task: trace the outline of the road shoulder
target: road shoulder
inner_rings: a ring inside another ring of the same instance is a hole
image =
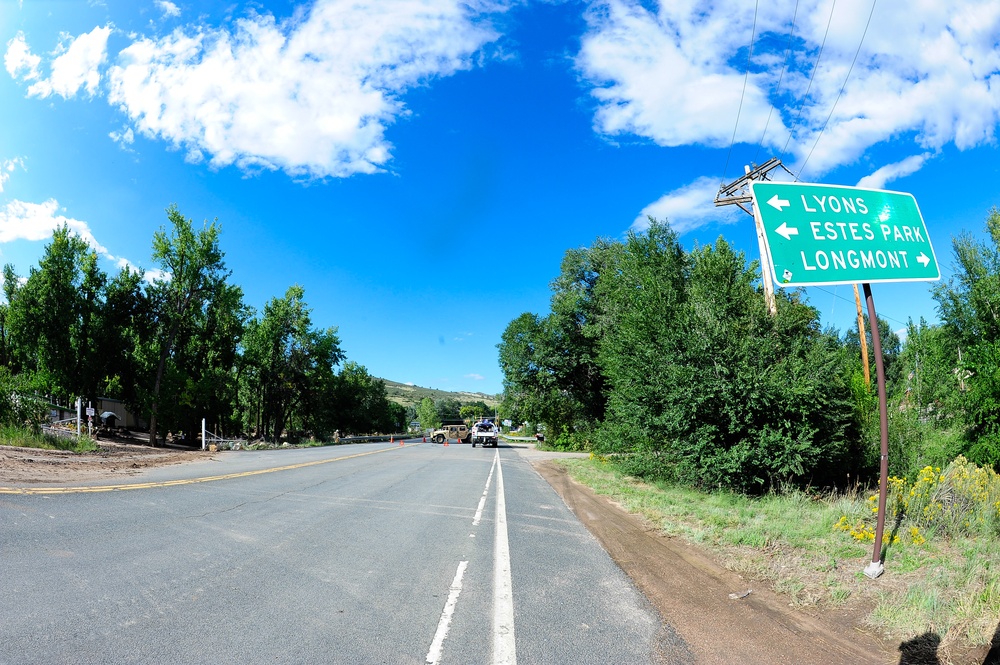
[[[698,663],[788,663],[826,665],[897,662],[898,654],[889,652],[878,639],[838,619],[789,608],[786,600],[769,590],[754,588],[746,597],[731,599],[730,594],[740,595],[748,590],[748,583],[738,575],[721,567],[707,554],[694,547],[663,535],[609,501],[571,479],[565,468],[549,460],[535,459],[532,464],[657,609],[663,619],[692,647]]]

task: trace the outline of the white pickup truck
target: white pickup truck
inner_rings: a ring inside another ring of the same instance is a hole
[[[498,447],[499,432],[496,426],[490,421],[481,421],[473,426],[471,433],[472,448],[479,444],[485,447],[489,446]]]

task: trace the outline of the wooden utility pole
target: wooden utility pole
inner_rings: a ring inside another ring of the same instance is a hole
[[[714,201],[717,207],[728,205],[736,205],[749,214],[754,217],[759,249],[763,283],[766,303],[769,311],[772,316],[776,315],[776,303],[773,279],[773,272],[765,242],[765,232],[758,218],[753,211],[753,199],[750,192],[750,183],[758,180],[769,181],[769,173],[779,167],[791,174],[778,158],[772,158],[760,166],[752,165],[745,166],[745,175],[730,183],[722,185]]]
[[[855,283],[853,287],[857,310],[857,316],[862,359],[866,386],[870,388],[870,373],[867,342],[867,335],[866,337],[861,301],[857,284]]]

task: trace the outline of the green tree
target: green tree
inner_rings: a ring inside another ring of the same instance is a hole
[[[1000,467],[1000,210],[994,207],[987,216],[986,225],[989,241],[979,241],[966,232],[953,240],[953,249],[956,260],[953,277],[935,286],[934,291],[946,332],[961,358],[958,377],[965,389],[961,400],[967,420],[968,457],[974,462]]]
[[[478,420],[487,417],[491,417],[494,413],[494,409],[481,400],[478,400],[466,403],[461,406],[460,411],[461,417],[466,420]]]
[[[170,395],[185,388],[187,381],[183,367],[176,361],[178,354],[196,336],[199,322],[207,321],[214,299],[226,297],[226,281],[230,274],[224,263],[224,255],[219,246],[220,227],[217,222],[205,225],[200,231],[196,231],[191,220],[184,217],[174,204],[166,210],[171,229],[159,229],[153,237],[153,259],[163,273],[162,277],[152,282],[147,290],[153,332],[145,341],[145,349],[140,354],[150,377],[151,386],[140,398],[149,413],[150,445],[155,447],[162,403],[161,396],[165,381],[171,384]]]
[[[550,284],[553,291],[550,313],[545,318],[526,312],[508,325],[498,346],[500,364],[504,374],[503,411],[517,421],[545,422],[547,431],[558,435],[549,439],[560,447],[579,448],[586,444],[588,434],[604,416],[607,403],[607,384],[598,360],[598,352],[604,304],[596,288],[610,257],[618,250],[618,244],[601,239],[588,248],[573,249],[565,252],[559,276]]]
[[[0,366],[0,425],[19,427],[27,426],[36,431],[47,416],[47,406],[44,402],[33,395],[35,388],[24,375],[13,374],[8,367]]]
[[[902,343],[898,334],[892,328],[888,321],[878,316],[878,325],[887,390],[891,395],[905,388],[905,377],[902,366],[898,362],[902,349]],[[869,356],[869,375],[872,379],[873,385],[876,374],[873,342],[869,317],[865,311],[863,316],[866,340]],[[860,368],[860,340],[856,321],[843,340],[844,344],[859,361]]]
[[[669,226],[653,222],[646,234],[631,233],[625,243],[615,246],[594,291],[602,304],[599,361],[610,387],[607,414],[596,441],[605,452],[624,453],[636,473],[673,477],[692,484],[758,492],[787,483],[829,483],[841,481],[858,455],[851,447],[854,418],[838,339],[820,332],[817,311],[800,302],[798,293],[779,292],[777,316],[769,316],[759,287],[756,264],[747,265],[744,255],[733,251],[724,240],[685,253]]]
[[[454,398],[440,398],[434,401],[439,420],[457,419],[461,418],[460,409],[461,411],[461,402]]]
[[[424,397],[421,401],[417,408],[416,413],[418,419],[423,429],[433,429],[441,426],[441,421],[439,417],[433,400],[428,397]]]
[[[699,367],[687,362],[687,276],[690,269],[689,261],[674,232],[665,225],[653,224],[645,234],[630,233],[626,242],[616,244],[611,253],[611,268],[596,287],[604,303],[600,344],[600,362],[609,384],[609,401],[606,418],[599,432],[598,443],[603,450],[615,453],[631,453],[654,473],[666,473],[666,457],[670,448],[696,426],[697,411],[706,397],[697,390]]]
[[[142,273],[125,268],[113,279],[107,282],[104,305],[100,312],[99,343],[103,365],[102,381],[104,394],[123,400],[130,410],[138,414],[142,409],[140,384],[144,379],[137,350],[142,348],[151,333],[149,303],[143,288]]]
[[[928,324],[922,317],[918,323],[908,322],[906,338],[899,355],[898,362],[902,379],[896,390],[896,399],[904,409],[913,409],[923,416],[945,424],[950,423],[960,408],[961,393],[958,369],[959,364],[957,350],[944,326]]]
[[[246,330],[240,383],[241,402],[245,410],[245,425],[259,436],[269,439],[276,438],[291,425],[292,429],[308,429],[320,435],[332,430],[337,419],[332,410],[330,392],[339,388],[334,369],[344,358],[335,328],[320,330],[312,328],[311,311],[304,301],[304,289],[297,285],[288,288],[283,298],[272,298],[265,306],[262,318],[249,322]]]
[[[365,367],[355,362],[346,362],[339,376],[340,381],[335,400],[338,413],[338,422],[341,428],[356,433],[388,433],[399,432],[405,429],[405,408],[388,399],[384,381],[370,375]]]
[[[97,265],[97,254],[87,243],[62,226],[54,231],[52,240],[46,247],[38,268],[32,268],[22,286],[11,265],[5,268],[5,292],[8,301],[5,322],[8,361],[14,371],[35,376],[35,386],[47,393],[65,398],[77,395],[93,401],[98,396],[105,361],[100,343],[100,312],[104,303],[107,278]]]
[[[590,247],[568,250],[561,263],[560,273],[550,286],[552,290],[551,311],[545,322],[550,344],[557,352],[548,354],[547,364],[558,386],[573,399],[571,422],[549,423],[560,430],[565,426],[568,430],[589,429],[604,418],[608,398],[605,376],[599,363],[599,344],[603,327],[602,319],[607,304],[602,298],[598,286],[621,244],[598,238]]]

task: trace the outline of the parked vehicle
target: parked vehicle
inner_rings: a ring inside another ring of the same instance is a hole
[[[466,443],[470,442],[471,438],[471,433],[469,429],[464,423],[460,424],[445,424],[440,428],[433,431],[431,436],[433,441],[440,444],[448,440],[454,439]]]
[[[499,432],[495,424],[489,421],[482,421],[473,425],[471,436],[472,446],[475,447],[478,443],[484,447],[488,446],[497,447],[499,438]]]

